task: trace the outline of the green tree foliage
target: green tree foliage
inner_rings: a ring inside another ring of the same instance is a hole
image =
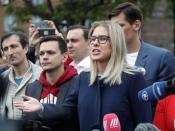
[[[31,15],[39,16],[40,18],[45,19],[50,19],[59,22],[63,20],[67,20],[69,25],[79,23],[84,24],[84,22],[88,19],[92,21],[97,20],[102,20],[107,18],[107,14],[118,4],[122,2],[126,2],[127,1],[132,2],[138,5],[142,9],[145,16],[148,17],[152,9],[155,1],[153,0],[152,1],[148,0],[59,0],[59,4],[53,6],[53,3],[49,0],[45,0],[45,3],[37,5],[33,5],[32,0],[22,0],[24,4],[24,6],[18,6],[13,4],[13,2],[7,6],[7,10],[5,11],[9,14],[13,14],[16,15],[18,24],[19,23],[28,22],[30,18]]]

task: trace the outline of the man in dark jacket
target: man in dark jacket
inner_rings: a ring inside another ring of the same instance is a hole
[[[67,46],[65,42],[61,37],[55,36],[48,36],[41,39],[41,40],[39,48],[39,62],[43,69],[43,71],[40,76],[39,80],[36,81],[32,83],[27,87],[26,94],[27,95],[31,96],[37,99],[42,103],[49,104],[60,104],[64,103],[64,101],[71,89],[70,88],[74,81],[74,79],[77,74],[76,70],[73,67],[69,66],[65,66],[64,63],[66,61],[67,57]],[[47,119],[48,120],[45,120],[41,119],[37,113],[36,114],[32,113],[33,114],[25,114],[23,115],[28,119],[37,120],[35,119],[42,121],[43,124],[50,127],[53,131],[55,130],[66,131],[76,131],[78,130],[76,120],[74,121],[66,121],[59,122]]]
[[[127,56],[127,60],[129,64],[137,66],[138,68],[143,74],[146,81],[147,86],[151,86],[154,82],[163,81],[171,79],[175,76],[175,61],[174,57],[172,53],[166,49],[165,49],[158,47],[152,45],[143,41],[140,36],[141,28],[143,21],[143,15],[141,11],[137,6],[132,3],[128,2],[126,2],[118,5],[112,10],[108,16],[110,20],[116,22],[123,28],[125,35],[126,44],[128,52]],[[152,111],[154,117],[155,110],[157,101],[153,101],[151,102],[152,106]]]

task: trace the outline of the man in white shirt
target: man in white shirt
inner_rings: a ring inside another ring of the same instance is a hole
[[[73,25],[75,26],[70,26],[69,30],[68,28],[67,38],[66,38],[68,50],[70,58],[73,60],[70,64],[71,65],[76,69],[77,69],[78,74],[79,73],[87,68],[91,67],[90,66],[89,52],[88,45],[88,29],[85,27],[81,25]]]

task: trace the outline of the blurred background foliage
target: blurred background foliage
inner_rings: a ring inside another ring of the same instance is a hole
[[[67,26],[75,24],[82,24],[88,26],[89,26],[92,21],[96,20],[100,20],[107,19],[108,14],[117,4],[128,1],[137,4],[142,10],[144,15],[144,19],[145,19],[150,16],[151,13],[155,2],[157,0],[58,0],[57,4],[55,5],[56,2],[54,2],[51,0],[43,0],[44,2],[39,4],[35,4],[30,0],[22,0],[23,2],[23,7],[21,4],[17,5],[14,5],[13,2],[7,5],[6,12],[8,14],[13,14],[17,17],[16,21],[18,24],[28,22],[32,18],[29,16],[36,16],[42,19],[46,19],[53,20],[57,25],[62,26],[67,25]]]

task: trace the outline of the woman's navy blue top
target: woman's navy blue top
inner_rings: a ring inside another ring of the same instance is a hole
[[[86,72],[82,72],[77,79],[75,84],[71,93],[66,100],[64,105],[55,107],[55,106],[44,105],[44,114],[45,116],[49,115],[49,117],[53,116],[56,118],[62,118],[67,119],[71,117],[75,117],[75,111],[77,111],[81,131],[89,131],[95,127],[99,127],[101,131],[103,131],[103,115],[110,113],[114,113],[118,116],[121,126],[122,131],[134,131],[135,127],[140,123],[147,122],[152,122],[151,110],[151,106],[149,102],[145,103],[145,102],[139,102],[137,93],[141,90],[146,87],[146,84],[142,74],[138,73],[132,74],[123,73],[122,78],[122,85],[115,84],[111,86],[110,84],[104,84],[103,80],[97,79],[93,85],[89,86],[90,78],[90,73]]]

